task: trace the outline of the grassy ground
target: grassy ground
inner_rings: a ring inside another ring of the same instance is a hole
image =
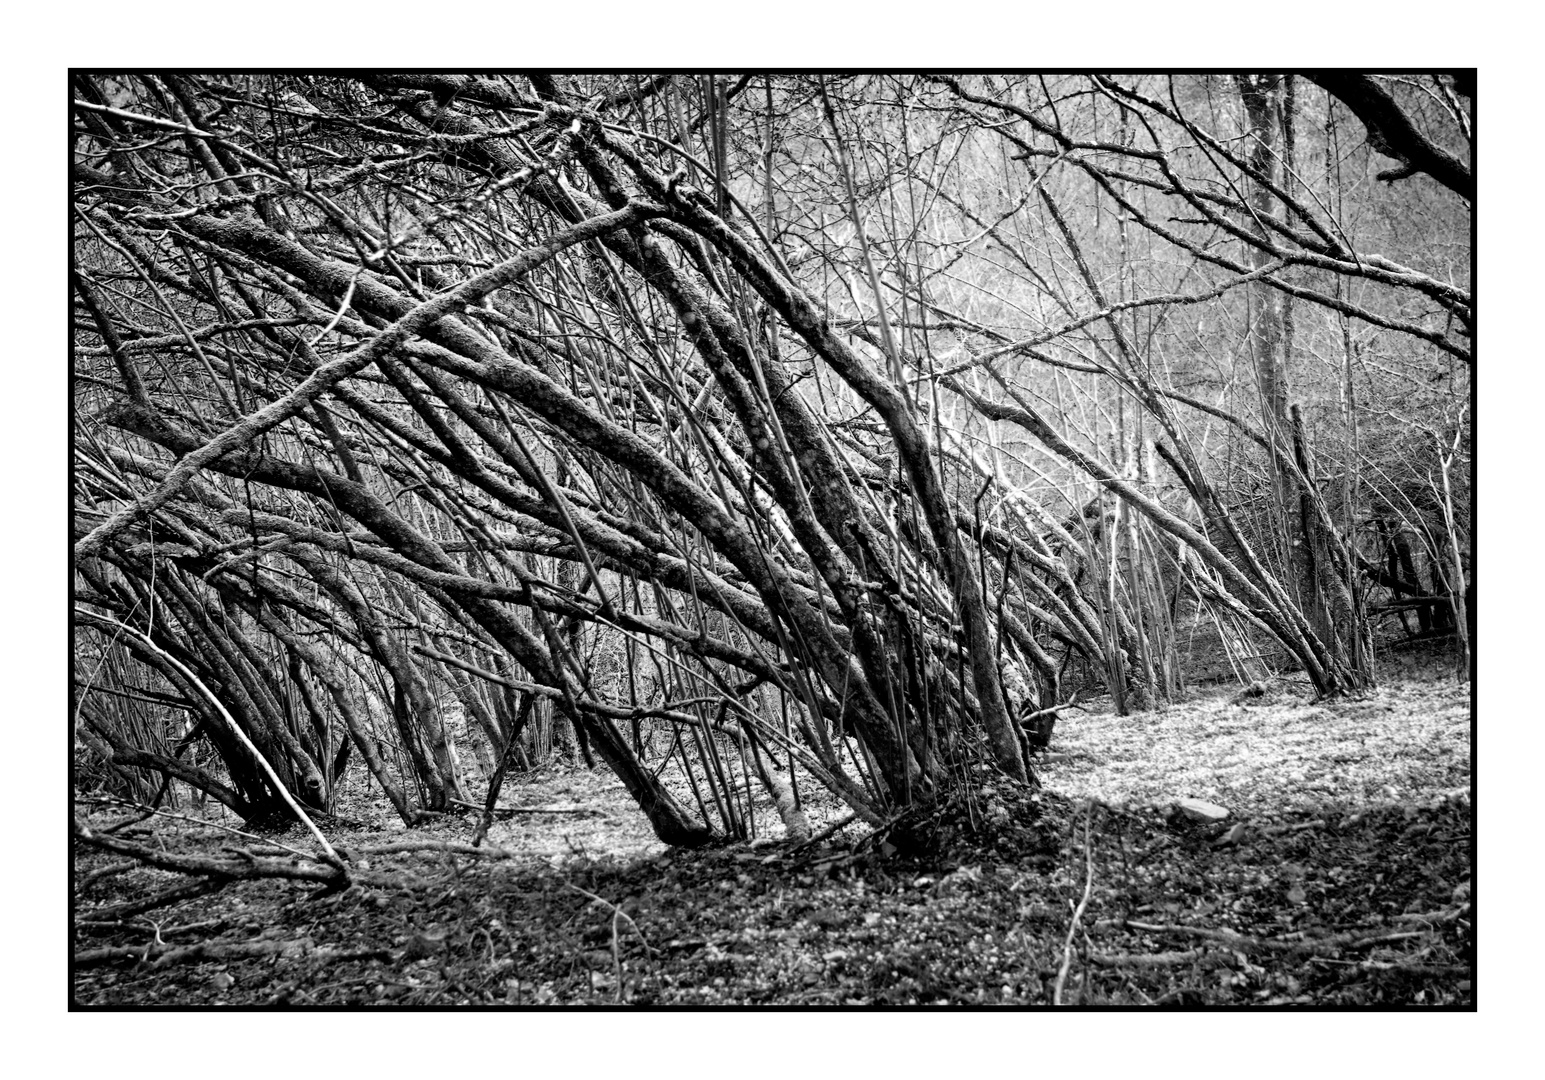
[[[328,838],[368,860],[367,880],[340,893],[277,879],[248,881],[138,914],[126,905],[190,879],[78,845],[74,996],[80,1005],[427,1004],[899,1004],[1470,1005],[1473,1001],[1469,687],[1413,672],[1362,700],[1312,704],[1306,689],[1288,680],[1255,697],[1222,692],[1163,711],[1120,717],[1096,711],[1065,716],[1041,769],[1043,793],[997,784],[875,836],[855,826],[831,842],[794,850],[772,839],[690,854],[663,850],[609,775],[555,771],[524,780],[504,802],[544,810],[495,825],[486,854],[463,852],[473,822],[460,818],[412,834],[375,829],[331,831]],[[237,848],[260,860],[316,846],[299,831],[254,842],[195,823],[153,818],[128,839],[188,855]],[[1183,796],[1217,802],[1231,813],[1220,823],[1197,823],[1173,808]],[[816,823],[841,811],[814,801]]]

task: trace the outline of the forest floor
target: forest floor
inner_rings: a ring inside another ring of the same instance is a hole
[[[496,824],[483,849],[469,848],[475,815],[421,829],[327,828],[328,840],[355,856],[356,883],[340,892],[305,881],[261,877],[136,912],[148,896],[201,881],[75,843],[73,999],[77,1006],[717,1004],[1434,1005],[1474,1007],[1470,690],[1446,673],[1409,671],[1364,699],[1312,703],[1307,686],[1286,679],[1254,698],[1231,687],[1164,710],[1120,717],[1098,711],[1065,715],[1039,768],[1043,792],[997,782],[876,835],[860,824],[802,849],[769,838],[689,853],[664,849],[612,777],[579,769],[530,774],[507,785],[503,804],[535,810]],[[251,864],[315,867],[309,833],[244,838],[191,815],[185,820],[157,816],[117,832],[126,841],[189,858],[240,850]],[[1196,822],[1175,806],[1181,798],[1207,800],[1230,812],[1219,822]],[[814,828],[841,817],[841,807],[810,801]],[[92,815],[93,828],[125,817],[123,810]]]

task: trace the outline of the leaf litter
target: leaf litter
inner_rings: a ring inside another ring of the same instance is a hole
[[[611,777],[581,770],[548,770],[507,787],[506,805],[550,810],[496,822],[482,853],[468,848],[474,815],[393,833],[383,818],[328,830],[330,840],[374,875],[341,890],[288,879],[247,880],[137,912],[136,906],[192,878],[123,860],[77,841],[73,992],[78,1006],[355,1005],[990,1005],[1474,1005],[1469,691],[1466,685],[1408,675],[1361,699],[1316,702],[1290,679],[1254,695],[1223,693],[1127,718],[1099,711],[1066,715],[1039,767],[1042,792],[987,775],[973,792],[911,811],[877,832],[854,826],[826,841],[797,848],[779,841],[768,810],[759,840],[692,852],[665,849]],[[250,856],[281,855],[196,822],[155,817],[120,834],[179,853],[213,852],[246,843]],[[1175,806],[1182,798],[1217,803],[1229,812],[1220,822],[1196,822]],[[811,798],[813,828],[842,819],[844,808]],[[264,841],[305,850],[309,839],[297,830]]]

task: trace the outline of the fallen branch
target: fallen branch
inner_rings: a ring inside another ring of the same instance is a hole
[[[181,854],[92,831],[76,816],[73,831],[77,839],[108,851],[133,857],[152,866],[185,874],[216,879],[223,885],[229,881],[268,878],[282,878],[343,886],[357,881],[362,884],[392,887],[404,885],[404,881],[391,875],[361,871],[347,871],[328,862],[322,862],[323,856],[303,856],[317,861],[310,865],[301,864],[296,857],[286,859],[263,857],[244,850],[225,849],[232,853],[227,857]]]
[[[1463,915],[1469,912],[1471,905],[1467,901],[1451,908],[1433,912],[1404,914],[1392,916],[1390,921],[1397,922],[1421,922],[1436,925],[1455,921]]]
[[[1150,933],[1183,935],[1217,941],[1242,952],[1259,951],[1271,951],[1285,953],[1310,953],[1332,948],[1360,949],[1374,945],[1424,936],[1428,931],[1407,931],[1369,936],[1364,933],[1351,932],[1317,938],[1306,938],[1300,941],[1251,938],[1233,931],[1165,924],[1151,924],[1128,920],[1121,924],[1128,929]]]
[[[118,875],[141,865],[136,859],[110,864],[92,871],[83,877],[76,887],[76,892],[82,894],[96,883],[108,877]]]
[[[495,815],[513,816],[523,814],[600,814],[605,812],[597,808],[576,804],[537,807],[494,807],[491,812]],[[482,812],[484,808],[469,802],[453,798],[446,801],[457,805]]]
[[[1276,949],[1284,951],[1306,949],[1304,944],[1252,939],[1233,931],[1169,924],[1152,924],[1126,919],[1122,924],[1126,928],[1156,934],[1174,934],[1215,940],[1239,949]]]
[[[1467,965],[1451,964],[1434,965],[1417,963],[1402,963],[1365,960],[1358,964],[1359,969],[1375,971],[1387,971],[1408,974],[1442,977],[1471,974],[1473,969]]]
[[[1361,949],[1397,941],[1419,938],[1425,936],[1426,931],[1417,930],[1365,937],[1346,942],[1333,942],[1339,947],[1351,949]]]
[[[477,846],[464,842],[454,841],[404,840],[355,849],[359,854],[367,856],[394,854],[435,852],[491,859],[511,859],[520,857],[520,853],[499,847]]]
[[[294,940],[247,942],[203,942],[185,946],[172,947],[155,941],[142,946],[113,946],[83,951],[74,955],[73,962],[77,968],[128,960],[150,963],[157,968],[179,963],[213,960],[233,960],[272,956],[288,959],[309,959],[327,962],[360,959],[391,959],[390,950],[379,948],[340,949],[317,946],[308,938]]]
[[[1213,951],[1206,947],[1201,947],[1183,951],[1149,954],[1116,954],[1110,955],[1090,954],[1089,961],[1097,966],[1113,968],[1124,967],[1166,967],[1183,965],[1203,958]]]
[[[116,834],[124,825],[136,824],[153,816],[186,823],[206,829],[224,832],[251,841],[255,844],[309,859],[314,859],[311,854],[269,838],[265,838],[216,821],[191,817],[156,807],[132,803],[127,800],[115,800],[122,805],[130,806],[144,814],[141,818],[112,827],[95,831]]]
[[[207,879],[183,883],[145,898],[91,911],[94,921],[118,921],[153,910],[160,907],[216,892],[224,888],[230,880]]]
[[[1317,819],[1312,821],[1274,826],[1259,826],[1254,829],[1260,835],[1269,836],[1328,827],[1329,822],[1323,819]]]

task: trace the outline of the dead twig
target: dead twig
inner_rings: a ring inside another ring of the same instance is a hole
[[[654,957],[654,951],[635,921],[619,906],[570,882],[564,881],[566,887],[612,910],[610,946],[616,983],[615,992],[615,1000],[619,1003],[623,1002],[624,986],[624,975],[621,957],[618,929],[620,920],[626,920],[640,939],[647,956]]]
[[[625,919],[638,935],[648,956],[653,957],[654,951],[632,917],[615,904],[602,897],[569,882],[565,881],[564,886],[584,896],[613,910],[615,914]]]
[[[1177,966],[1193,962],[1207,957],[1212,950],[1205,946],[1183,951],[1149,954],[1089,954],[1089,961],[1098,966],[1111,968],[1134,967],[1164,967]]]
[[[1082,898],[1073,911],[1064,946],[1063,959],[1054,985],[1053,1004],[1058,1006],[1062,1005],[1062,995],[1066,979],[1072,963],[1072,947],[1083,914],[1086,908],[1092,892],[1092,850],[1090,835],[1093,804],[1086,804],[1085,811],[1084,848],[1086,867],[1086,879]]]
[[[1416,930],[1364,937],[1345,942],[1335,942],[1340,947],[1350,949],[1361,949],[1403,940],[1408,940],[1425,936],[1428,931]]]

